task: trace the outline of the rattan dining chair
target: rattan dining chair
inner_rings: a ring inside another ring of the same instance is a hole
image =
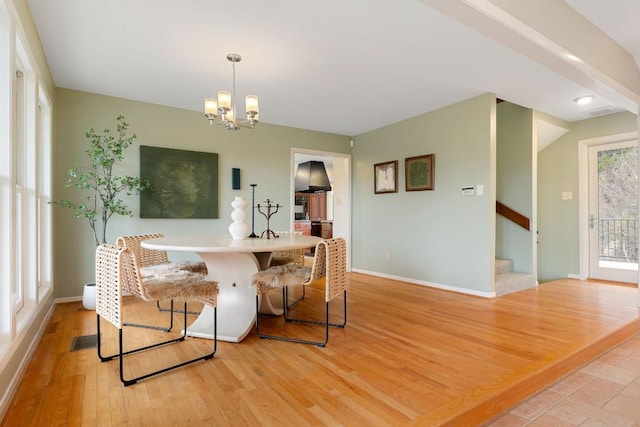
[[[162,274],[186,271],[197,273],[207,274],[207,268],[205,262],[192,261],[170,262],[167,251],[152,250],[142,247],[141,243],[146,240],[165,237],[160,233],[151,234],[124,236],[118,237],[116,241],[117,246],[126,248],[131,250],[138,261],[140,268],[141,276],[144,278],[157,276]],[[168,332],[173,328],[173,312],[181,313],[180,309],[175,310],[172,301],[169,308],[162,307],[158,300],[155,304],[160,312],[170,312],[169,321],[169,327],[129,323],[127,326],[134,326],[162,330]],[[198,315],[200,312],[191,310],[188,314]]]
[[[323,347],[327,344],[329,336],[329,326],[344,328],[347,321],[347,291],[349,284],[346,272],[346,243],[344,238],[335,238],[331,239],[324,239],[317,243],[312,267],[294,264],[288,264],[271,267],[252,275],[252,285],[256,287],[256,332],[259,337],[314,345]],[[260,332],[260,315],[258,311],[261,296],[267,292],[277,288],[282,288],[283,296],[283,316],[286,322],[296,322],[324,326],[324,340],[314,341],[282,336],[268,335]],[[288,288],[295,285],[308,285],[318,280],[324,281],[324,298],[325,306],[324,321],[319,321],[294,318],[289,317]],[[344,306],[343,319],[342,323],[329,323],[329,302],[342,293]]]
[[[295,264],[304,265],[304,256],[305,248],[294,248],[296,249],[278,250],[271,252],[271,258],[269,263],[269,267],[277,266],[282,265],[293,263]],[[275,234],[277,239],[281,236],[286,236],[291,234],[296,235],[302,235],[302,232],[295,231],[291,233],[287,231],[276,231]]]
[[[209,280],[206,274],[184,271],[145,278],[142,277],[138,260],[130,249],[102,243],[96,250],[96,302],[97,324],[97,348],[98,356],[102,362],[119,358],[120,379],[124,386],[132,385],[138,381],[194,362],[213,358],[217,348],[217,321],[217,301],[218,287],[217,282]],[[124,357],[130,354],[173,343],[184,341],[187,334],[187,301],[195,300],[211,306],[214,310],[213,350],[209,353],[130,379],[124,379]],[[126,325],[123,320],[123,297],[125,293],[136,296],[144,301],[177,300],[184,300],[184,330],[180,337],[123,352],[123,329]],[[102,355],[101,317],[117,328],[119,333],[119,352],[108,356]]]
[[[273,251],[270,258],[269,267],[279,266],[289,264],[296,264],[302,266],[305,264],[305,248],[293,248],[295,249],[279,250]],[[296,286],[301,288],[301,294],[295,301],[288,305],[287,309],[291,309],[301,302],[305,296],[306,290],[305,286]],[[281,231],[275,231],[276,236],[289,235],[289,232]],[[302,235],[302,232],[295,231],[290,234],[298,235]]]
[[[292,264],[304,265],[304,248],[296,248],[298,249],[280,250],[275,251],[272,253],[272,257],[269,264],[270,267],[288,264],[294,263]]]

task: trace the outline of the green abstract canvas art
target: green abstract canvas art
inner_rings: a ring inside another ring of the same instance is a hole
[[[152,188],[141,193],[140,198],[140,218],[218,218],[218,154],[147,146],[140,146],[140,178],[148,180]]]

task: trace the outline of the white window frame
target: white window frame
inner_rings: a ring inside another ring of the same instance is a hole
[[[18,57],[16,63],[15,79],[13,95],[14,129],[12,141],[12,174],[15,182],[14,189],[13,218],[12,222],[13,228],[13,270],[14,274],[11,283],[11,290],[12,312],[17,314],[24,308],[25,292],[25,279],[23,275],[25,268],[24,264],[25,254],[24,248],[25,221],[25,195],[26,191],[25,184],[26,177],[25,170],[27,166],[26,161],[26,137],[25,132],[26,106],[25,102],[26,94],[26,80],[21,62]]]
[[[52,237],[53,229],[52,208],[49,202],[52,198],[52,117],[52,104],[42,86],[38,84],[38,103],[36,109],[36,122],[37,160],[37,217],[36,226],[37,250],[36,254],[37,260],[37,287],[38,303],[42,302],[53,290],[53,273],[52,260],[53,246]]]
[[[14,260],[12,251],[13,243],[13,215],[14,208],[12,164],[13,154],[12,144],[13,120],[13,78],[15,71],[15,26],[8,11],[3,4],[0,4],[0,133],[0,194],[0,205],[4,207],[0,211],[0,355],[7,351],[15,334],[15,318],[13,314],[11,292],[13,280],[13,270]]]
[[[49,311],[45,304],[51,304],[53,291],[52,236],[53,231],[51,207],[48,203],[52,195],[52,151],[53,105],[44,85],[35,60],[21,26],[17,13],[10,3],[0,2],[0,207],[0,303],[0,374],[6,368],[6,364],[24,341],[34,338],[25,335],[43,309]]]

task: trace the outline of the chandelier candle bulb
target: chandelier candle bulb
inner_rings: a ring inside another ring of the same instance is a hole
[[[257,96],[253,95],[247,95],[246,98],[246,111],[247,115],[251,116],[252,115],[256,115],[259,113],[258,98]]]
[[[206,98],[205,101],[205,115],[209,120],[210,124],[213,124],[213,120],[217,117],[217,100],[213,98]]]
[[[218,107],[225,112],[231,109],[231,93],[227,91],[219,91],[218,94]]]

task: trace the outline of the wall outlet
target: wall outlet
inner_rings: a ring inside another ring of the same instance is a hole
[[[384,254],[384,257],[385,261],[389,261],[391,260],[391,256],[390,252],[386,251]]]
[[[572,200],[572,192],[570,191],[563,191],[561,195],[562,200]]]

